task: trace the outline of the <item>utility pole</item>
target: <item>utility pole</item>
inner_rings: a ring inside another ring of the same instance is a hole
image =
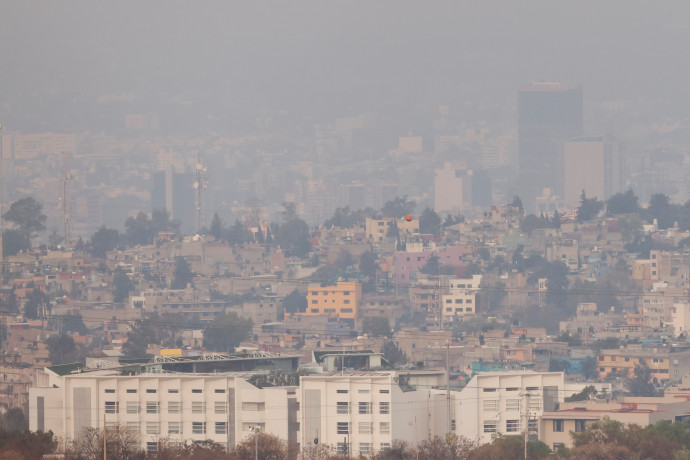
[[[529,402],[531,394],[530,392],[523,393],[525,397],[524,420],[524,460],[527,460],[527,448],[529,437]]]
[[[103,431],[103,450],[104,448],[103,456],[103,460],[107,460],[107,442],[106,419],[106,415],[104,411],[104,415],[103,420],[104,420]]]
[[[447,383],[446,387],[447,417],[447,433],[451,433],[451,407],[450,388],[450,384],[449,361],[449,352],[450,340],[446,338],[446,361]]]

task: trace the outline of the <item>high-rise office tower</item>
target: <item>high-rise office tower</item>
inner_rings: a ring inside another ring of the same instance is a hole
[[[518,93],[518,150],[519,170],[518,189],[523,199],[532,202],[535,197],[540,195],[543,188],[549,188],[557,195],[564,196],[564,144],[568,139],[583,136],[583,115],[582,92],[581,87],[568,87],[556,82],[543,82],[521,87]]]
[[[195,214],[195,192],[193,187],[194,179],[194,175],[189,173],[176,173],[172,167],[168,166],[165,170],[154,173],[153,178],[153,187],[151,194],[152,209],[165,210],[169,212],[171,219],[178,219],[181,223],[181,229],[183,233],[190,234],[194,232],[196,219]]]

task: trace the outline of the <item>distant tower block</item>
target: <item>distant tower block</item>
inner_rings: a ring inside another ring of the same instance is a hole
[[[207,178],[207,166],[201,162],[200,154],[198,155],[195,173],[195,180],[193,186],[195,191],[196,203],[197,225],[196,230],[199,234],[204,226],[205,221],[204,196],[204,192],[208,185]]]

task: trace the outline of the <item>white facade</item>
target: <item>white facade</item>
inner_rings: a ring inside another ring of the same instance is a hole
[[[432,389],[430,385],[423,389],[418,384],[417,389],[399,384],[397,372],[371,372],[308,376],[302,377],[300,386],[301,398],[301,444],[304,448],[317,442],[336,448],[340,452],[346,451],[354,455],[367,455],[391,446],[393,440],[404,440],[410,443],[416,443],[431,436],[442,435],[446,432],[446,392]]]
[[[133,376],[108,375],[106,370],[100,376],[98,372],[65,376],[53,387],[30,388],[30,430],[53,431],[57,437],[69,440],[76,439],[84,428],[122,427],[140,433],[141,449],[154,450],[159,439],[166,438],[172,442],[186,442],[211,440],[229,449],[252,433],[250,426],[258,427],[294,443],[297,438],[296,412],[297,406],[295,387],[281,387],[258,389],[240,377],[221,374],[144,374]]]
[[[483,373],[474,376],[460,392],[454,394],[453,402],[456,414],[463,414],[457,419],[455,433],[482,444],[491,442],[493,436],[499,433],[506,435],[522,435],[526,417],[529,416],[530,425],[536,435],[537,420],[545,410],[555,410],[555,404],[563,402],[565,385],[563,372],[553,372],[507,371]]]
[[[472,278],[454,279],[449,280],[449,286],[448,293],[441,296],[441,304],[442,314],[445,320],[448,320],[455,316],[461,316],[476,315],[477,298],[482,277],[482,275],[472,275]]]

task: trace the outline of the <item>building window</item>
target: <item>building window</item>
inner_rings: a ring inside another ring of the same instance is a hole
[[[205,434],[206,432],[206,423],[204,422],[192,422],[192,433],[195,434]]]
[[[126,427],[127,431],[134,433],[139,433],[140,429],[140,427],[139,422],[126,422]]]
[[[264,411],[265,409],[265,403],[263,402],[243,402],[242,405],[242,410],[245,411]]]
[[[483,388],[483,392],[496,392],[496,388]]]
[[[168,393],[179,393],[179,389],[168,389]],[[137,390],[133,391],[136,392],[136,391]]]
[[[225,422],[215,422],[215,434],[227,434],[227,423]]]
[[[155,441],[150,441],[146,443],[146,447],[147,453],[151,453],[153,454],[157,453],[158,447],[158,443]]]
[[[380,392],[378,393],[383,394],[389,394],[389,390],[387,389],[382,389],[378,391]],[[677,364],[676,362],[675,364]]]
[[[192,389],[192,393],[195,394],[199,394],[203,393],[203,390],[201,389]]]
[[[105,393],[115,393],[115,390],[113,389],[105,389]],[[5,375],[5,379],[6,381],[6,377]]]
[[[373,431],[373,423],[371,422],[359,422],[359,434],[371,434]]]
[[[507,433],[511,433],[518,432],[520,424],[519,420],[506,420],[506,431]]]
[[[146,434],[150,434],[154,435],[159,434],[159,423],[157,422],[147,422],[146,425]]]
[[[586,429],[586,421],[584,420],[575,420],[575,432],[584,432]]]
[[[498,409],[498,400],[484,400],[483,403],[483,409],[486,411],[497,411]]]
[[[108,414],[116,414],[117,412],[117,402],[113,401],[106,401],[105,404],[105,413]]]
[[[361,455],[369,455],[371,451],[371,443],[367,442],[360,442],[359,446],[360,454]]]
[[[227,413],[227,403],[224,401],[216,401],[214,405],[215,413],[218,414],[223,414]]]
[[[497,421],[493,420],[486,420],[483,425],[483,429],[484,433],[493,433],[497,432]]]
[[[561,419],[555,419],[557,420],[553,420],[553,432],[563,432],[564,430],[564,421]]]
[[[178,401],[169,401],[168,404],[168,413],[172,414],[176,414],[180,413],[180,402]]]
[[[518,399],[507,399],[506,402],[506,410],[520,410],[520,400]]]
[[[453,419],[451,421],[451,431],[456,431],[456,421],[457,420]]]
[[[168,422],[168,434],[181,434],[181,430],[182,426],[181,422]]]
[[[372,403],[370,402],[359,402],[359,414],[371,414],[372,412]]]
[[[379,410],[380,414],[389,414],[390,412],[390,403],[388,402],[380,402],[379,405]]]
[[[140,405],[138,401],[128,401],[126,404],[126,412],[129,414],[138,414],[140,411]]]
[[[380,422],[379,430],[380,434],[389,434],[390,432],[390,422]]]
[[[350,413],[349,408],[349,402],[337,402],[337,414],[344,415],[348,414]]]
[[[557,452],[565,447],[565,444],[563,443],[553,443],[553,451],[556,452]]]
[[[137,389],[127,389],[126,392],[127,393],[135,394],[137,393]]]
[[[349,422],[337,422],[337,434],[349,434],[350,432],[349,426]]]
[[[384,443],[380,443],[380,449],[383,450],[390,449],[391,446],[390,443],[386,442]]]
[[[146,404],[146,413],[149,414],[155,414],[159,412],[159,402],[147,401]]]
[[[201,414],[205,413],[205,405],[203,401],[193,401],[192,404],[192,413],[195,414]]]
[[[216,389],[213,391],[217,394],[222,394],[226,393],[226,390],[224,389]]]
[[[339,394],[347,394],[348,392],[348,390],[344,389],[340,389],[336,390],[336,393]]]
[[[370,392],[370,390],[366,389],[359,389],[358,392],[358,394],[369,394]]]
[[[150,394],[154,394],[158,391],[155,389],[146,389],[146,393]]]

